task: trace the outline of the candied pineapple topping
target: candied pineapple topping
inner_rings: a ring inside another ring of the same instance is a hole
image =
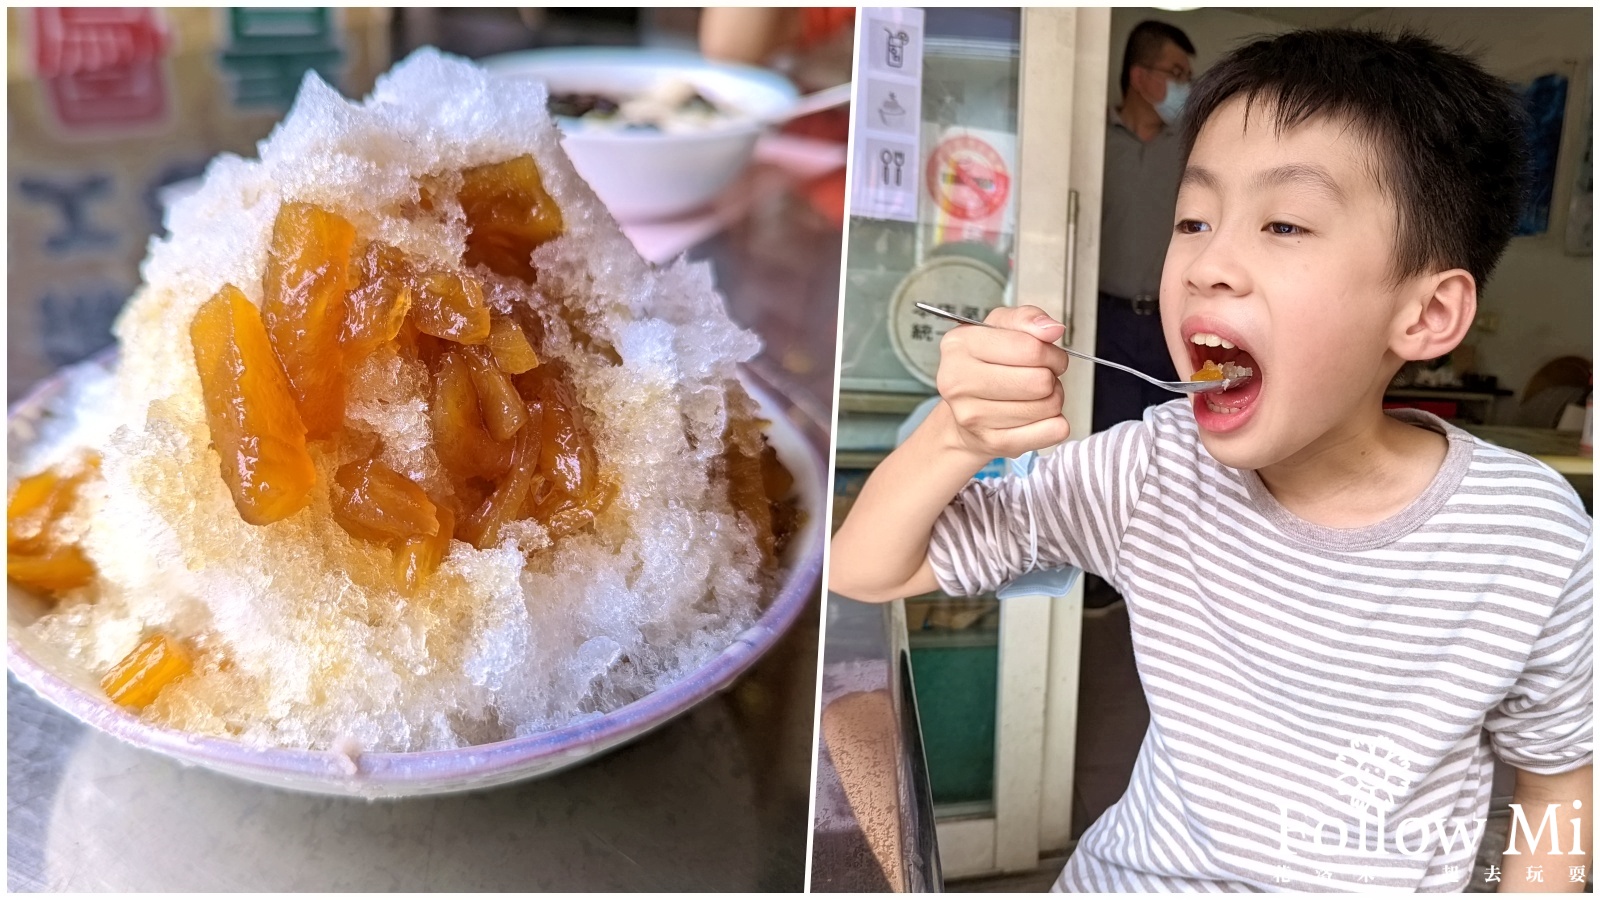
[[[46,594],[56,594],[88,585],[95,575],[95,570],[78,545],[79,536],[67,520],[77,502],[78,488],[98,471],[99,459],[94,453],[62,468],[52,468],[21,480],[8,502],[8,579]]]
[[[102,678],[101,687],[114,702],[135,709],[140,709],[152,703],[164,688],[188,674],[192,667],[188,654],[180,645],[164,634],[156,634],[142,642]]]
[[[257,160],[219,157],[198,192],[173,206],[142,270],[145,282],[117,323],[118,367],[82,440],[12,455],[8,575],[56,605],[25,632],[100,680],[107,697],[157,724],[264,745],[392,751],[442,749],[534,734],[622,706],[696,670],[756,621],[797,517],[784,501],[793,481],[766,443],[756,406],[740,387],[736,369],[760,344],[730,321],[704,263],[654,267],[643,261],[563,155],[539,90],[492,80],[470,63],[422,50],[383,77],[368,100],[352,104],[312,76]]]
[[[482,550],[498,544],[508,523],[533,520],[554,538],[589,527],[614,492],[599,470],[584,413],[556,366],[543,367],[527,333],[541,329],[538,318],[491,311],[481,278],[471,270],[424,263],[383,242],[363,239],[345,218],[310,203],[283,203],[273,225],[260,313],[229,283],[200,308],[190,329],[212,438],[222,471],[243,520],[262,526],[296,514],[310,503],[315,471],[311,452],[318,438],[336,448],[344,434],[347,373],[380,350],[427,374],[432,386],[424,400],[432,427],[431,449],[445,470],[434,494],[380,460],[381,440],[366,457],[339,467],[331,485],[333,518],[349,535],[390,546],[406,560],[396,568],[410,591],[438,565],[441,553],[417,551],[459,538]],[[519,279],[536,276],[526,261],[537,247],[561,234],[561,217],[530,155],[461,172],[460,202],[469,234],[463,262]],[[448,510],[452,529],[441,532],[440,508]]]
[[[1190,380],[1197,381],[1219,381],[1245,378],[1253,375],[1253,371],[1250,367],[1240,366],[1230,361],[1219,364],[1214,360],[1207,359],[1201,368],[1197,370],[1190,376]]]

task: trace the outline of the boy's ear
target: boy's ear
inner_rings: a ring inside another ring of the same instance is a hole
[[[1416,281],[1416,288],[1402,304],[1397,314],[1391,347],[1398,356],[1405,360],[1429,360],[1442,356],[1454,350],[1465,337],[1476,315],[1477,298],[1475,278],[1464,269],[1452,269],[1430,275]]]

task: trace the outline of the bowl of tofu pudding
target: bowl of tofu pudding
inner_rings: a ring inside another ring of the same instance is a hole
[[[480,61],[495,76],[522,82],[546,94],[551,113],[563,133],[563,145],[574,164],[618,220],[625,223],[672,219],[707,207],[748,165],[767,120],[780,116],[796,104],[799,94],[786,78],[769,70],[708,60],[694,53],[650,48],[575,48],[517,52],[488,57]]]

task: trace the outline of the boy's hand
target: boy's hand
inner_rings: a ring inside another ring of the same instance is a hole
[[[1067,438],[1070,429],[1062,411],[1064,396],[1059,378],[1067,368],[1069,356],[1053,342],[1061,338],[1065,327],[1034,306],[995,308],[985,320],[990,327],[959,326],[946,333],[941,342],[941,357],[936,384],[953,417],[955,442],[963,449],[984,458],[1013,457],[1059,443]]]

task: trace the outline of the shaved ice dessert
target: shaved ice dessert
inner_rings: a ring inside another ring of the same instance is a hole
[[[1230,361],[1219,363],[1208,358],[1201,368],[1195,371],[1189,378],[1193,381],[1221,381],[1242,379],[1253,375],[1253,368],[1240,366]]]
[[[309,74],[292,110],[251,160],[225,155],[213,161],[198,192],[174,205],[142,268],[143,284],[117,323],[120,350],[113,380],[84,396],[77,429],[9,451],[8,577],[55,605],[28,628],[117,702],[159,725],[266,746],[373,751],[439,750],[536,734],[620,707],[692,672],[757,620],[795,517],[789,476],[765,441],[756,406],[739,384],[736,366],[759,352],[759,340],[730,322],[706,264],[646,264],[563,155],[542,88],[492,80],[475,65],[425,49],[398,65],[357,105]]]

